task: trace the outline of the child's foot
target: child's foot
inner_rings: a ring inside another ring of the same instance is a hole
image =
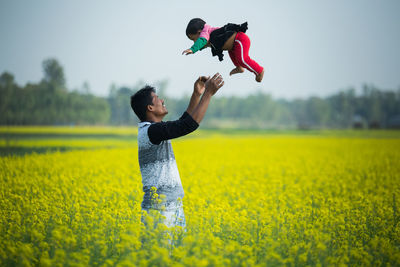
[[[245,70],[241,67],[239,66],[231,70],[230,75],[236,74],[239,73],[243,73],[244,71]]]
[[[255,78],[257,82],[261,82],[263,78],[264,74],[264,70],[263,68],[262,72],[255,76],[257,77]]]

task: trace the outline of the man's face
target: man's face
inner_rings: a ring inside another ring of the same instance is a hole
[[[149,105],[149,110],[155,114],[157,116],[165,116],[167,113],[168,115],[168,110],[166,108],[164,104],[164,100],[159,98],[158,95],[153,92],[151,93],[152,99],[152,105]]]

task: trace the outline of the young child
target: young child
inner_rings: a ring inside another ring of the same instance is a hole
[[[232,61],[236,67],[229,73],[231,75],[244,72],[244,67],[256,75],[255,79],[257,82],[261,82],[264,74],[264,68],[255,61],[249,57],[250,39],[245,33],[247,29],[247,22],[240,25],[229,23],[222,27],[212,27],[203,20],[199,18],[194,18],[187,24],[186,33],[187,37],[194,42],[193,46],[189,49],[184,50],[182,54],[188,55],[194,53],[207,47],[211,47],[213,57],[217,55],[221,62],[223,59],[223,50],[227,50]]]

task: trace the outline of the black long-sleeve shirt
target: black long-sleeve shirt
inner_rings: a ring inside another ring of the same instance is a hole
[[[148,135],[149,139],[153,144],[158,145],[163,141],[183,136],[192,132],[198,128],[199,124],[192,118],[190,114],[185,111],[181,117],[177,120],[173,121],[161,122],[153,123],[149,126],[148,131]]]

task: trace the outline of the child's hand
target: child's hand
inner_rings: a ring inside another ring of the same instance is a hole
[[[191,49],[187,49],[183,51],[182,54],[182,55],[185,54],[186,55],[193,54],[193,51]]]

